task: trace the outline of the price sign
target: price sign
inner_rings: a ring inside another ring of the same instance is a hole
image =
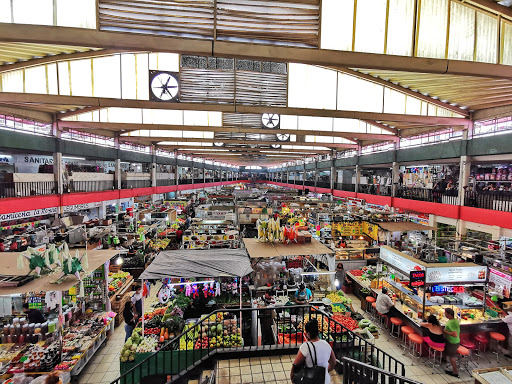
[[[421,270],[417,271],[411,271],[410,274],[410,279],[409,286],[412,288],[416,288],[421,287],[425,285],[425,280],[426,276],[424,270]]]

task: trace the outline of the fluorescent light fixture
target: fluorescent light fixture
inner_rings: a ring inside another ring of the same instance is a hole
[[[63,159],[67,159],[78,160],[86,160],[85,158],[79,157],[70,157],[66,156],[64,157],[63,158]]]
[[[299,275],[303,276],[320,275],[329,275],[337,273],[334,271],[330,271],[328,272],[304,272]]]

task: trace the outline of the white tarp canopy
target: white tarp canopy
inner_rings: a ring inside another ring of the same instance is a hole
[[[168,278],[203,278],[226,277],[242,277],[252,272],[250,261],[245,250],[239,249],[219,249],[199,250],[183,249],[185,250],[162,251],[140,276],[140,279],[149,280],[154,280]]]

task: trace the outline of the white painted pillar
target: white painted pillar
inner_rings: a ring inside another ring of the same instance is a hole
[[[465,190],[469,190],[469,188],[463,188],[469,186],[469,181],[471,164],[470,157],[466,156],[461,156],[460,161],[459,185],[458,192],[458,201],[459,205],[463,206],[465,197]]]

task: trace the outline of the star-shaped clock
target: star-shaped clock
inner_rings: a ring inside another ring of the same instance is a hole
[[[173,72],[161,71],[150,71],[149,77],[150,87],[150,98],[152,101],[173,102],[179,102],[179,89],[180,87],[178,73]]]
[[[280,126],[280,118],[279,114],[271,113],[263,113],[261,119],[263,128],[278,129]]]

